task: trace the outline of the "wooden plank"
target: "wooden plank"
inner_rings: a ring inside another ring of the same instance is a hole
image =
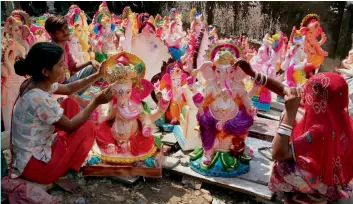
[[[254,149],[254,156],[250,163],[250,171],[247,173],[235,178],[208,177],[202,175],[195,172],[188,167],[184,167],[180,164],[170,170],[180,173],[197,178],[201,179],[202,181],[214,184],[237,191],[259,197],[263,199],[270,200],[273,194],[267,189],[267,182],[268,182],[271,170],[272,162],[267,159],[257,151],[260,147],[271,147],[271,143],[263,140],[248,137],[245,142],[249,146]],[[184,154],[183,152],[179,151],[172,157],[176,157],[184,159],[189,159],[189,156]]]
[[[258,111],[257,115],[263,118],[272,119],[270,120],[275,120],[279,121],[281,113],[281,112],[278,111],[271,108],[270,111]]]
[[[267,200],[271,200],[273,195],[275,195],[270,191],[268,190],[267,186],[250,182],[243,179],[237,178],[233,178],[211,177],[207,177],[197,173],[192,170],[188,167],[185,167],[181,165],[179,165],[174,168],[171,170],[178,173],[185,174],[192,177],[197,178],[204,182],[209,183],[229,189],[247,194]]]
[[[158,167],[150,168],[136,162],[137,163],[127,164],[119,164],[103,162],[99,163],[95,165],[88,166],[84,166],[82,167],[82,171],[84,176],[110,176],[133,177],[137,176],[152,177],[162,177],[162,167],[163,155],[161,151],[157,151],[154,157],[154,158],[158,158]]]
[[[90,166],[85,166],[82,168],[83,174],[83,176],[113,176],[132,177],[138,176],[151,177],[162,177],[162,168],[147,168],[143,167],[125,166],[101,163],[101,164],[94,165]]]
[[[279,121],[266,119],[265,118],[255,117],[254,123],[250,129],[249,136],[249,137],[253,137],[259,139],[271,142],[273,139],[276,133],[279,123]]]
[[[271,168],[273,162],[269,160],[261,154],[259,153],[258,149],[264,147],[270,147],[273,145],[269,142],[258,139],[249,137],[247,137],[245,143],[252,148],[253,148],[254,152],[253,158],[250,162],[250,171],[247,173],[239,176],[239,178],[241,178],[248,181],[253,182],[258,184],[267,185],[270,176]]]
[[[282,103],[275,100],[277,99],[272,99],[271,104],[271,109],[278,110],[276,111],[282,112],[285,108],[284,103]]]

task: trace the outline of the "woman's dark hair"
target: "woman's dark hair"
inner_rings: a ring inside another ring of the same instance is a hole
[[[34,81],[41,81],[45,79],[45,77],[41,71],[45,68],[52,71],[54,65],[58,62],[64,52],[61,47],[53,43],[44,42],[40,42],[32,46],[27,55],[26,59],[20,58],[17,60],[14,66],[16,74],[22,76],[30,75]]]

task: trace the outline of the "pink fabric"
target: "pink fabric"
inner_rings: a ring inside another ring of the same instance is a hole
[[[262,103],[271,103],[271,94],[270,90],[263,86],[262,85],[260,94],[259,98],[259,102]]]
[[[64,61],[68,68],[70,72],[70,75],[74,74],[72,73],[79,71],[76,68],[76,64],[77,64],[73,58],[71,54],[70,49],[68,43],[66,43],[64,49]],[[57,44],[54,40],[50,41]]]
[[[287,77],[287,83],[289,87],[296,87],[297,84],[296,83],[293,78],[294,70],[295,72],[294,67],[294,65],[291,65],[288,69],[286,73]]]
[[[11,179],[7,176],[3,178],[2,177],[1,185],[2,195],[8,199],[10,204],[56,204],[61,202],[62,200],[60,197],[54,196],[49,195],[45,190],[37,186],[30,183],[26,183],[23,179],[16,178],[18,179]]]

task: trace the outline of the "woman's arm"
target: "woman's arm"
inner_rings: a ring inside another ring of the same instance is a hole
[[[272,145],[273,148],[272,153],[272,158],[277,161],[286,160],[293,158],[293,156],[290,144],[290,136],[281,134],[280,133],[276,133]],[[284,113],[284,115],[282,119],[280,124],[284,124],[292,127],[294,122],[294,121],[291,117],[290,119],[286,113]]]
[[[55,126],[56,127],[68,133],[74,132],[77,129],[87,121],[93,111],[97,108],[99,104],[96,103],[94,99],[87,107],[73,118],[71,120],[69,119],[64,115],[61,117],[59,121],[54,124]]]
[[[70,95],[75,93],[91,85],[95,82],[101,77],[100,73],[97,72],[85,78],[72,82],[68,84],[58,84],[58,88],[56,92],[53,94],[64,95]]]
[[[112,94],[111,89],[109,86],[108,88],[101,92],[98,96],[94,98],[86,108],[70,120],[64,115],[61,117],[59,121],[54,124],[56,127],[68,133],[75,131],[77,129],[87,121],[91,114],[100,104],[104,104],[109,102],[111,100]]]
[[[344,74],[348,75],[349,76],[353,76],[353,71],[352,70],[344,69],[337,69],[338,72]]]
[[[89,86],[105,75],[105,72],[107,65],[105,60],[103,63],[99,64],[99,66],[97,72],[83,79],[78,80],[65,85],[59,84],[57,91],[53,94],[64,95],[70,95],[85,88]]]
[[[80,63],[81,64],[77,63],[76,66],[76,70],[79,71],[86,67],[90,65],[92,65],[92,61],[86,61],[88,62]]]
[[[290,90],[289,88],[285,86],[280,82],[275,79],[271,78],[272,77],[267,77],[267,82],[264,86],[270,90],[278,95],[283,96],[289,94]],[[254,71],[249,63],[243,60],[239,60],[234,66],[237,66],[241,68],[245,73],[251,77],[255,77],[255,73],[257,73]]]

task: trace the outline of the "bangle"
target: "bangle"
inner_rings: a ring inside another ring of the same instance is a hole
[[[256,81],[258,77],[258,73],[256,72],[255,71],[255,75],[252,79],[256,82]]]
[[[263,83],[264,87],[267,83],[268,78],[265,74],[264,76],[265,78],[265,82]]]
[[[287,129],[285,129],[280,126],[277,131],[278,134],[281,135],[289,136],[290,137],[292,133],[292,131]]]
[[[293,129],[293,127],[286,124],[281,123],[280,126],[284,127],[291,130]]]

